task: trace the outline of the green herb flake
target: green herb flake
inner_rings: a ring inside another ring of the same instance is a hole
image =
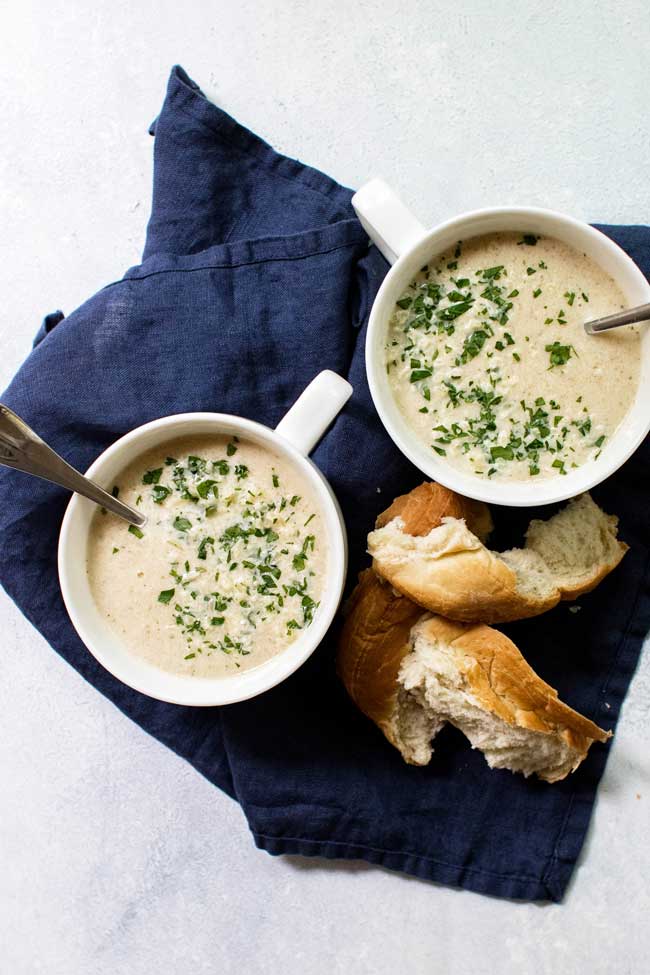
[[[165,604],[169,603],[173,597],[175,593],[175,589],[173,588],[168,590],[164,590],[160,592],[158,598],[158,602]]]
[[[237,449],[236,445],[235,445],[234,441],[228,444],[226,450],[227,456],[231,457],[232,456],[236,453]]]
[[[410,383],[414,383],[430,377],[432,376],[432,369],[416,369],[411,371],[410,376]]]
[[[214,537],[208,536],[203,538],[199,546],[197,555],[200,560],[207,560],[207,552],[208,546],[214,546],[215,542]]]
[[[173,522],[173,526],[177,531],[182,532],[186,532],[190,530],[193,524],[186,518],[181,516],[177,516]]]
[[[207,479],[196,485],[196,490],[200,498],[206,500],[211,492],[215,498],[218,496],[218,489],[217,482],[212,479]]]
[[[563,345],[556,341],[551,344],[545,346],[545,351],[550,354],[550,364],[549,369],[565,365],[572,356],[572,353],[576,355],[573,345]]]
[[[535,299],[539,297],[542,293],[542,289],[540,288],[536,288],[532,293],[533,298]]]
[[[139,539],[143,539],[144,535],[140,528],[135,525],[131,524],[128,529],[128,531]]]
[[[526,233],[528,234],[523,234],[522,239],[518,241],[518,245],[522,245],[535,246],[538,240],[539,239],[537,235]]]
[[[487,331],[480,329],[476,329],[464,341],[463,350],[459,358],[459,363],[465,364],[479,354],[485,343],[488,337]]]
[[[499,459],[510,460],[514,460],[514,452],[512,446],[508,445],[504,446],[497,446],[499,445],[491,447],[490,452],[491,460],[494,461]]]
[[[142,481],[143,484],[158,484],[158,483],[163,472],[163,467],[147,471],[143,476]]]

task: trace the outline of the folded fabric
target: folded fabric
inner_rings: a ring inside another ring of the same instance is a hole
[[[350,535],[350,586],[365,563],[365,535],[386,503],[423,479],[389,440],[374,411],[365,376],[363,352],[367,314],[387,267],[354,217],[350,192],[321,173],[281,155],[208,101],[178,66],[172,72],[163,108],[154,125],[154,196],[143,261],[66,318],[60,312],[46,317],[31,354],[2,398],[75,466],[85,468],[111,442],[135,426],[162,415],[193,410],[232,411],[273,426],[317,371],[328,367],[350,378],[355,394],[313,455],[339,497]],[[0,581],[19,607],[63,657],[135,722],[193,764],[208,779],[241,803],[258,846],[270,852],[362,859],[427,879],[505,897],[560,900],[583,842],[608,749],[598,744],[575,775],[555,786],[490,769],[459,733],[449,728],[440,734],[430,766],[409,768],[346,697],[334,671],[334,631],[303,668],[278,687],[254,700],[221,708],[195,709],[156,702],[120,684],[97,664],[76,636],[62,603],[56,571],[57,536],[68,496],[59,488],[2,467],[0,471]],[[632,547],[620,567],[573,613],[564,605],[539,618],[505,627],[535,669],[572,706],[605,728],[613,730],[650,621],[649,442],[593,496],[605,509],[621,515],[621,537]],[[603,227],[644,269],[650,269],[650,230],[640,227]],[[497,510],[496,549],[518,542],[531,512]]]

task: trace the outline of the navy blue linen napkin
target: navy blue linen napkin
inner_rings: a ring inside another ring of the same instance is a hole
[[[2,398],[74,465],[84,469],[111,442],[140,423],[174,412],[211,409],[237,413],[274,425],[316,372],[327,367],[349,377],[355,394],[314,454],[341,502],[350,536],[350,585],[365,562],[365,536],[379,510],[423,479],[392,445],[374,412],[365,377],[363,351],[367,313],[387,267],[354,218],[349,192],[318,171],[282,156],[213,105],[179,67],[173,70],[155,133],[154,198],[143,261],[66,318],[59,311],[45,318],[32,352]],[[56,539],[68,495],[56,487],[4,468],[0,470],[0,581],[25,614],[65,659],[135,722],[193,764],[209,780],[241,803],[257,845],[271,853],[361,859],[435,881],[508,898],[561,900],[582,845],[608,749],[597,744],[577,773],[556,786],[490,769],[452,727],[439,734],[430,766],[410,768],[347,698],[334,673],[334,631],[303,668],[282,685],[252,701],[217,709],[196,709],[159,703],[124,687],[99,666],[77,638],[63,607],[56,572]],[[649,624],[650,511],[647,504],[650,443],[646,443],[619,473],[593,493],[600,504],[621,516],[621,535],[632,547],[621,565],[572,615],[564,605],[540,618],[506,627],[535,669],[560,692],[562,698],[606,728],[614,727]],[[642,227],[603,227],[644,269],[650,269],[650,230]],[[496,510],[497,543],[517,542],[531,512]]]

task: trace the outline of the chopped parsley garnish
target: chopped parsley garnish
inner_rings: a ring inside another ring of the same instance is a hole
[[[542,295],[541,278],[526,289],[519,283],[548,268],[544,259],[528,265],[531,255],[509,270],[505,263],[477,269],[466,266],[451,251],[426,267],[400,297],[386,344],[386,367],[393,385],[402,384],[406,403],[418,419],[418,426],[434,454],[466,457],[467,468],[486,477],[499,476],[505,466],[516,464],[531,476],[547,473],[556,460],[555,472],[566,473],[595,436],[587,409],[578,415],[570,403],[533,397],[518,404],[512,393],[522,381],[521,367],[515,371],[514,364],[523,362],[517,346],[526,341],[535,354],[538,345],[549,355],[548,370],[562,368],[578,353],[574,346],[550,336],[545,342],[540,340],[541,324],[568,327],[566,308],[574,307],[578,289],[563,292],[563,309],[541,302],[535,306],[534,335],[525,335],[518,303],[521,293],[537,301]],[[540,245],[540,235],[525,233],[512,239],[523,246]],[[526,364],[533,372],[531,379],[535,381],[533,359]]]
[[[414,383],[430,377],[432,376],[432,369],[417,369],[411,371],[410,376],[410,382]]]
[[[300,495],[278,497],[281,478],[273,467],[262,474],[244,463],[234,463],[191,454],[183,460],[169,458],[170,484],[160,483],[165,467],[154,468],[143,475],[144,483],[150,484],[152,500],[159,505],[167,501],[192,503],[192,517],[185,510],[171,513],[170,521],[178,536],[168,540],[172,560],[169,571],[175,587],[161,590],[156,601],[169,608],[170,618],[190,652],[183,659],[222,653],[232,657],[234,667],[254,650],[253,633],[279,614],[294,619],[299,630],[310,624],[318,604],[312,591],[316,566],[309,567],[317,537],[303,530],[317,515],[309,510]],[[217,512],[217,500],[220,517],[219,529],[208,535],[208,518]],[[240,441],[234,436],[226,447],[227,456],[235,455]],[[128,530],[140,538],[145,537],[139,529],[131,525]],[[223,592],[208,591],[216,582]],[[204,526],[204,530],[196,539],[192,533]]]
[[[129,532],[139,539],[143,539],[144,535],[140,528],[135,525],[131,524],[128,529]]]
[[[163,468],[161,467],[156,469],[145,472],[142,478],[142,483],[145,484],[158,484],[158,483],[163,472]]]
[[[200,543],[198,550],[197,557],[201,560],[207,560],[208,548],[210,546],[214,546],[215,542],[214,538],[210,536],[206,536]]]
[[[212,479],[207,479],[196,485],[197,493],[201,499],[207,499],[211,493],[215,498],[218,497],[218,486],[216,481]]]
[[[572,345],[563,345],[557,341],[545,346],[545,351],[550,353],[550,364],[549,369],[565,365],[574,353],[575,356],[575,350]]]
[[[172,489],[163,485],[157,485],[153,487],[152,495],[153,501],[157,504],[162,504],[166,499],[172,492]]]
[[[461,363],[465,364],[471,359],[477,356],[480,352],[489,336],[487,331],[481,329],[477,329],[466,338],[463,345],[463,350],[458,360],[456,360],[457,364]]]
[[[207,460],[197,456],[189,456],[187,463],[188,468],[191,473],[200,475],[205,473],[207,469]]]

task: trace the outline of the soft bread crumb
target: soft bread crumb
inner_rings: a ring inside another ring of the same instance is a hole
[[[455,725],[484,753],[490,766],[537,775],[551,782],[563,777],[579,764],[594,740],[605,741],[610,735],[560,701],[556,691],[535,674],[512,641],[499,631],[484,625],[458,623],[428,613],[381,581],[372,570],[364,571],[351,597],[338,648],[337,669],[351,697],[362,711],[376,723],[409,764],[426,765],[432,756],[432,741],[446,722]]]
[[[617,539],[618,518],[604,513],[587,493],[573,500],[563,509],[547,521],[532,520],[526,534],[526,550],[536,552],[546,564],[563,599],[572,598],[589,591],[620,562],[628,547]]]
[[[399,728],[400,749],[406,761],[416,764],[427,764],[432,754],[431,740],[447,721],[467,736],[473,748],[481,749],[490,768],[504,768],[528,776],[534,773],[550,783],[564,778],[580,764],[595,739],[605,740],[609,735],[560,702],[555,691],[533,673],[512,643],[501,634],[486,627],[466,627],[433,617],[427,617],[415,625],[411,632],[411,651],[402,662],[397,680],[404,692],[398,698],[396,721]],[[536,709],[529,711],[522,690],[526,683],[514,681],[509,698],[507,684],[492,679],[493,666],[500,656],[506,671],[510,662],[515,678],[527,677],[537,699]],[[476,671],[484,661],[484,648],[472,652],[490,632],[494,641],[494,657],[488,652],[487,690]]]

